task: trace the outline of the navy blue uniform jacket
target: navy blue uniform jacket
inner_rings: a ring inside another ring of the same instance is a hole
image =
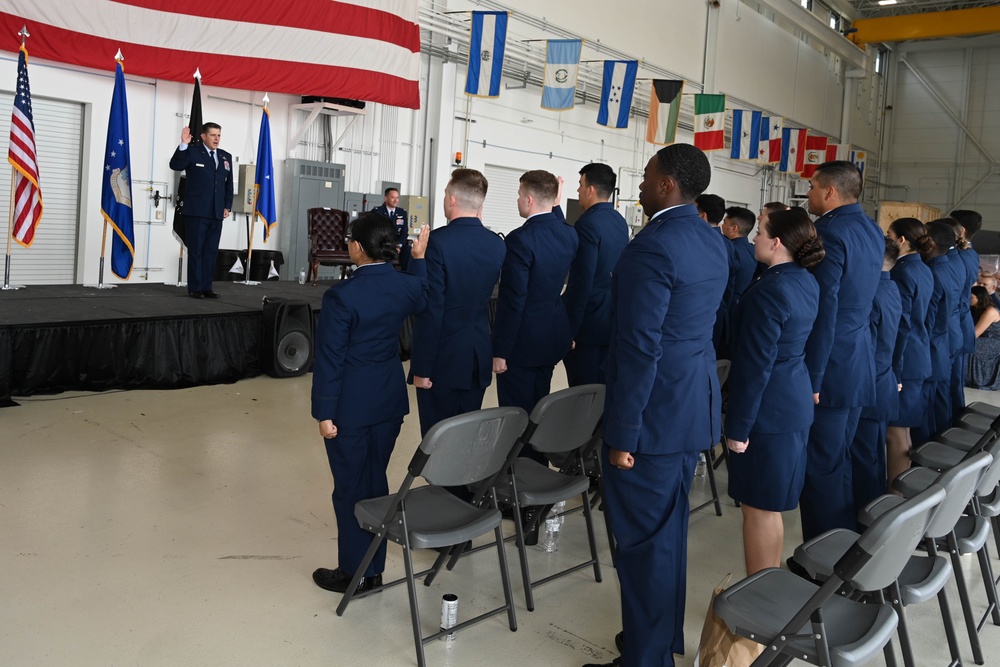
[[[902,305],[899,290],[891,279],[889,272],[883,272],[876,292],[870,319],[870,329],[875,352],[876,382],[876,402],[874,406],[865,407],[862,411],[862,417],[879,421],[887,421],[896,419],[899,406],[899,386],[901,369],[898,358],[893,355],[902,313]]]
[[[186,176],[183,213],[186,217],[197,217],[218,220],[222,220],[224,209],[232,211],[233,199],[233,160],[229,153],[221,149],[216,149],[218,164],[217,168],[207,148],[202,144],[188,146],[186,150],[176,149],[170,161],[169,167],[175,171],[185,171]]]
[[[962,320],[963,342],[962,352],[968,354],[975,353],[975,326],[970,309],[971,305],[971,289],[978,279],[980,269],[978,253],[970,247],[965,250],[956,251],[957,255],[961,259],[966,271],[966,277],[964,297],[959,305],[963,311]]]
[[[926,261],[932,273],[934,283],[931,298],[928,306],[927,325],[930,342],[931,364],[931,375],[926,379],[937,382],[945,382],[950,380],[951,374],[952,339],[951,331],[958,325],[954,322],[955,300],[964,278],[964,271],[960,268],[958,272],[952,269],[950,259],[946,254]]]
[[[928,310],[934,287],[934,279],[930,269],[921,259],[919,254],[914,253],[899,258],[889,275],[897,287],[901,303],[901,314],[894,352],[894,366],[901,369],[900,380],[924,380],[931,376],[931,349],[928,324]]]
[[[609,201],[593,205],[584,212],[574,225],[579,241],[577,252],[572,264],[568,284],[563,299],[567,312],[572,337],[577,343],[608,346],[611,334],[611,274],[629,239],[628,224]]]
[[[733,326],[741,333],[732,343],[733,356],[725,428],[726,437],[745,442],[752,433],[793,433],[807,430],[813,422],[814,401],[811,382],[805,363],[805,347],[817,315],[820,286],[809,271],[792,261],[767,268],[746,291],[733,312]]]
[[[672,208],[654,218],[632,240],[621,255],[612,279],[612,337],[607,359],[607,390],[605,408],[604,439],[608,447],[624,451],[658,455],[704,450],[720,437],[720,397],[712,335],[716,311],[709,305],[721,302],[728,279],[728,241],[698,216],[696,205],[686,204]]]
[[[492,377],[492,350],[489,325],[489,303],[498,280],[506,251],[504,241],[496,234],[485,228],[479,218],[457,218],[430,233],[425,259],[428,286],[427,307],[416,320],[410,369],[411,376],[429,377],[436,386],[458,389],[480,389],[490,385]],[[472,383],[477,371],[479,380]]]
[[[543,213],[532,217],[506,237],[506,256],[503,263],[493,337],[493,356],[505,359],[511,364],[521,367],[535,367],[554,366],[570,350],[572,339],[566,309],[560,296],[578,245],[577,233],[555,213]]]
[[[371,210],[391,220],[396,227],[397,239],[397,243],[401,245],[407,244],[409,231],[409,220],[406,210],[398,206],[394,209],[392,217],[390,216],[387,206],[383,204]]]
[[[884,252],[884,237],[882,231],[862,210],[856,202],[833,209],[818,219],[815,225],[826,252],[825,257],[812,271],[820,286],[819,312],[806,348],[806,361],[810,374],[814,393],[819,393],[821,407],[848,408],[875,405],[875,379],[874,356],[869,328],[869,319],[874,297],[880,278]]]
[[[755,248],[746,237],[739,237],[730,240],[734,249],[735,265],[732,278],[733,290],[731,301],[731,309],[734,308],[739,299],[749,287],[757,271],[757,261],[755,257]],[[731,326],[732,331],[738,331],[735,326]]]
[[[952,357],[962,352],[966,346],[966,337],[965,323],[967,319],[971,324],[970,300],[970,294],[971,285],[966,288],[967,274],[967,268],[957,249],[953,247],[946,253],[949,260],[946,270],[954,274],[949,281],[950,289],[954,290],[953,307],[949,324],[949,334],[951,342],[951,351]],[[972,326],[972,335],[974,338],[974,326]]]
[[[312,416],[319,421],[330,419],[341,430],[347,431],[404,417],[410,410],[404,374],[399,355],[399,333],[406,316],[418,314],[426,305],[427,284],[424,260],[411,260],[408,273],[397,272],[390,263],[361,266],[349,279],[331,286],[324,295],[318,326],[312,390]]]

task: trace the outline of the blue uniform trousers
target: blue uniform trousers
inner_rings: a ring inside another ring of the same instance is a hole
[[[800,511],[804,541],[835,528],[856,529],[857,523],[854,508],[850,447],[856,432],[862,408],[839,408],[816,406],[807,446],[806,478],[800,501]]]
[[[887,492],[886,467],[886,442],[887,422],[868,418],[861,418],[851,445],[852,478],[855,514],[873,500]]]
[[[389,494],[386,469],[403,421],[399,419],[394,421],[380,423],[346,432],[340,431],[335,439],[325,439],[327,455],[334,480],[332,499],[338,530],[338,565],[345,573],[353,575],[361,563],[374,536],[360,527],[354,515],[355,504],[361,500]],[[374,576],[383,572],[386,558],[386,545],[384,541],[363,576]]]
[[[221,236],[223,221],[206,218],[184,216],[185,224],[185,241],[188,251],[187,287],[189,292],[211,291],[217,255]]]
[[[498,405],[502,407],[513,406],[522,408],[530,415],[534,407],[540,399],[548,395],[550,390],[553,366],[537,367],[525,367],[513,366],[508,362],[507,370],[496,377]],[[548,465],[548,459],[529,446],[525,446],[521,451],[520,455],[533,459],[544,465]]]
[[[608,458],[609,447],[602,447],[606,506],[617,543],[616,568],[620,584],[622,603],[622,617],[625,635],[622,663],[625,667],[670,667],[674,665],[673,654],[684,654],[683,633],[687,567],[688,497],[698,453],[688,452],[660,455],[637,454],[635,467],[630,470],[621,470],[610,465]]]
[[[416,389],[417,406],[420,422],[421,436],[426,435],[430,428],[442,420],[469,412],[481,409],[486,388],[466,389],[459,389],[435,385],[432,378],[432,387],[428,389]]]
[[[605,374],[603,370],[604,361],[608,351],[608,346],[592,344],[584,344],[577,342],[575,348],[568,352],[564,360],[568,383],[570,387],[588,384],[605,384]]]
[[[951,400],[949,426],[960,416],[966,405],[965,395],[964,391],[966,370],[968,366],[968,354],[963,352],[957,352],[952,362],[950,390],[950,402]]]

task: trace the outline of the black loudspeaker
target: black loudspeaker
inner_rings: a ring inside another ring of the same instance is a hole
[[[312,315],[309,303],[265,298],[262,317],[263,331],[260,350],[261,371],[272,377],[291,377],[305,374],[311,367],[314,354]]]

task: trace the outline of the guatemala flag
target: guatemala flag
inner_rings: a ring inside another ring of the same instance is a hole
[[[255,214],[264,223],[264,241],[266,242],[269,235],[277,223],[274,190],[273,167],[269,123],[269,112],[266,105],[263,110],[258,143],[258,150],[254,185],[256,192]]]
[[[597,123],[612,128],[627,128],[638,69],[638,61],[605,61],[600,105]]]
[[[582,45],[582,40],[548,40],[541,107],[552,110],[565,110],[573,108],[575,100],[575,90],[577,81]]]
[[[737,109],[733,111],[733,120],[730,158],[740,160],[756,160],[758,156],[762,112],[758,111],[751,111]]]
[[[470,53],[465,91],[468,95],[484,97],[499,97],[503,65],[508,16],[508,12],[472,12],[472,22],[470,46]]]
[[[134,240],[127,101],[121,55],[120,51],[117,60],[115,82],[109,120],[102,186],[102,215],[114,231],[112,238],[111,267],[113,274],[124,280],[128,279],[132,271],[134,256]]]

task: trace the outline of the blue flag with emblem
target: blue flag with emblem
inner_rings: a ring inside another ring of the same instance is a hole
[[[638,61],[604,61],[602,92],[597,123],[612,128],[627,128],[638,69]]]
[[[762,121],[762,112],[756,111],[734,109],[733,114],[730,158],[740,160],[756,160],[759,156],[760,133]]]
[[[263,111],[260,129],[254,186],[256,191],[255,215],[264,223],[264,242],[268,240],[269,235],[276,225],[277,221],[273,179],[273,167],[269,123],[269,111],[265,105]]]
[[[582,47],[582,40],[548,40],[545,70],[543,80],[542,107],[551,110],[567,110],[573,108],[575,101],[575,93]]]
[[[111,261],[112,273],[122,279],[128,279],[132,271],[134,256],[134,240],[127,101],[122,63],[120,58],[117,62],[114,89],[109,121],[102,184],[102,214],[107,223],[113,227]]]
[[[498,97],[500,92],[508,17],[508,12],[484,12],[474,11],[472,15],[472,23],[470,43],[470,53],[465,91],[468,95],[484,97]]]

